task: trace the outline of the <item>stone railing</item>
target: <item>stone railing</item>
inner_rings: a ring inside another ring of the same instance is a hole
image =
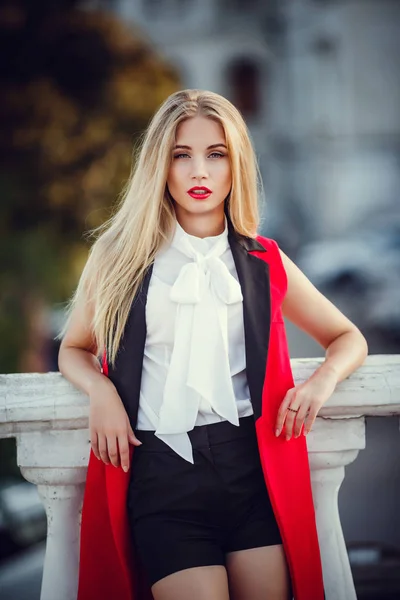
[[[88,431],[88,399],[58,373],[0,375],[0,437],[15,437],[17,441],[17,460],[23,477],[37,486],[47,513],[48,530],[41,596],[41,600],[76,600],[79,559],[79,538],[81,509],[90,447]],[[356,596],[338,511],[338,492],[345,475],[345,466],[350,464],[365,446],[365,416],[400,415],[400,356],[383,356],[370,356],[358,371],[338,386],[335,393],[322,409],[307,440],[318,532],[322,557],[325,587],[327,600],[356,600]],[[318,359],[297,359],[292,361],[296,383],[306,380],[320,363]]]

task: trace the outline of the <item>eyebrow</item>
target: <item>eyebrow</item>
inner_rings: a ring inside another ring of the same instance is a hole
[[[207,147],[207,150],[213,149],[219,147],[223,147],[227,149],[227,146],[223,143],[216,143],[218,144],[213,144]],[[189,146],[185,145],[177,145],[173,148],[176,149],[185,149],[189,150],[193,149]]]

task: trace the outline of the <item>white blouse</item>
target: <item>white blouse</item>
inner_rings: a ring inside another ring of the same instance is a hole
[[[239,426],[239,418],[253,414],[246,374],[242,294],[228,239],[227,222],[221,235],[200,238],[187,234],[177,222],[172,243],[159,252],[155,259],[147,297],[146,312],[147,335],[144,352],[137,430],[151,430],[183,458],[193,463],[193,454],[188,432],[195,426],[227,420]]]

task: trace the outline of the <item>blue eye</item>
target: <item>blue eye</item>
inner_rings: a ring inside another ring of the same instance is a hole
[[[216,158],[223,158],[225,155],[219,152],[214,152],[210,154],[209,157]],[[184,157],[191,157],[186,153],[181,153],[173,156],[174,159],[178,159]]]

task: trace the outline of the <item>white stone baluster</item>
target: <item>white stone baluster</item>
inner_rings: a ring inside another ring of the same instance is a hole
[[[335,419],[317,418],[313,428],[308,437],[309,457],[314,504],[316,513],[316,520],[321,553],[326,600],[357,600],[354,584],[341,524],[338,506],[338,493],[345,476],[345,467],[355,460],[360,449],[365,448],[365,419],[361,418]]]
[[[46,509],[48,529],[41,593],[41,600],[76,600],[78,579],[79,559],[79,539],[82,503],[87,470],[88,450],[88,430],[78,430],[76,431],[52,431],[25,433],[17,436],[17,460],[24,478],[38,486],[38,491]]]

